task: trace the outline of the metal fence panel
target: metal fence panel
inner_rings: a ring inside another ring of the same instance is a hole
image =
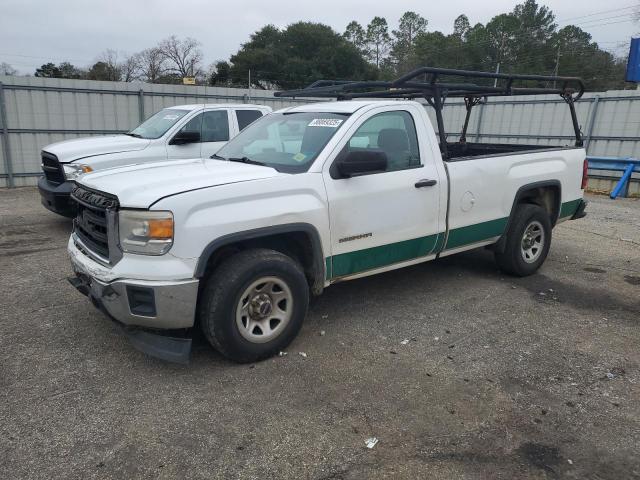
[[[9,185],[9,173],[15,185],[33,185],[40,173],[40,148],[49,143],[78,137],[122,132],[132,128],[160,109],[181,104],[204,103],[259,103],[277,109],[310,102],[314,99],[275,98],[272,91],[214,87],[153,84],[0,76],[5,104],[6,123],[0,130],[3,145],[0,149],[0,186]],[[503,97],[490,99],[486,104],[474,107],[470,120],[467,135],[468,141],[545,145],[569,145],[574,142],[568,107],[562,99],[548,95],[536,97]],[[638,157],[640,146],[640,95],[635,91],[612,91],[600,93],[588,93],[575,105],[589,155]],[[449,140],[454,142],[459,136],[466,113],[464,103],[458,99],[450,99],[445,102],[444,118]],[[435,126],[433,110],[427,106],[429,116]],[[6,163],[7,151],[12,164]]]
[[[183,104],[206,103],[255,103],[268,105],[275,110],[312,101],[308,99],[282,99],[273,97],[273,92],[231,88],[115,82],[0,76],[5,104],[3,113],[6,117],[6,135],[1,128],[3,146],[0,150],[0,186],[9,186],[9,175],[14,186],[34,185],[40,173],[40,149],[49,143],[86,136],[113,134],[129,130],[162,108]],[[6,160],[7,152],[11,162],[9,170]]]

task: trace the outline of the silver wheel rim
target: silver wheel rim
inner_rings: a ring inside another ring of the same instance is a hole
[[[280,335],[291,319],[293,307],[293,298],[290,288],[282,279],[275,277],[261,277],[249,285],[241,295],[236,310],[236,325],[241,335],[247,340],[253,343],[265,343]]]
[[[532,221],[526,228],[521,241],[521,253],[523,260],[527,263],[533,263],[538,260],[542,253],[544,247],[545,237],[544,229],[541,223],[537,221]]]

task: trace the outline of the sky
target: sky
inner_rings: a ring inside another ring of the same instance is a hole
[[[33,74],[36,67],[49,61],[56,63],[68,61],[79,67],[86,67],[95,62],[104,50],[113,49],[123,56],[151,47],[166,36],[193,37],[201,42],[206,66],[219,59],[227,59],[248,39],[250,34],[267,24],[283,27],[298,20],[326,23],[341,33],[352,19],[366,25],[374,15],[386,17],[391,29],[396,27],[398,19],[405,11],[415,11],[429,20],[428,29],[451,33],[454,18],[463,13],[469,17],[471,24],[488,22],[494,15],[511,11],[518,2],[514,0],[448,0],[443,3],[424,0],[395,0],[391,2],[377,2],[373,0],[325,0],[321,2],[268,0],[236,0],[230,1],[197,0],[0,0],[0,62],[7,62],[23,74]],[[640,9],[640,0],[538,0],[554,12],[558,25],[576,24],[591,34],[600,47],[626,57],[629,39],[640,32],[640,23],[634,20],[634,12]]]

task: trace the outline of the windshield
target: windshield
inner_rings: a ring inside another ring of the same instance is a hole
[[[308,112],[285,113],[270,114],[254,122],[223,147],[214,158],[229,160],[243,160],[247,163],[259,163],[274,168],[279,171],[290,173],[304,172],[308,169],[313,161],[348,117],[348,114]]]
[[[133,130],[128,133],[128,135],[146,139],[155,139],[159,138],[163,135],[182,118],[192,110],[187,110],[173,109],[169,108],[160,111],[148,119]]]

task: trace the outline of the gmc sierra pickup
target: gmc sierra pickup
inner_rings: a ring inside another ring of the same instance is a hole
[[[464,98],[472,106],[480,96],[557,92],[565,98],[575,120],[573,103],[584,91],[580,79],[530,76],[497,76],[505,84],[497,87],[443,82],[440,77],[458,71],[422,69],[412,77],[391,82],[319,82],[306,89],[279,95],[337,97],[344,101],[310,104],[282,110],[259,119],[209,158],[139,165],[80,176],[72,194],[79,206],[68,248],[75,275],[69,281],[107,315],[119,323],[137,347],[161,358],[186,362],[191,347],[190,329],[197,325],[217,350],[234,361],[249,362],[268,357],[285,348],[299,332],[311,297],[334,283],[383,272],[480,247],[492,248],[500,269],[517,276],[531,275],[543,264],[550,248],[553,227],[560,222],[584,216],[585,156],[578,127],[575,145],[552,148],[545,146],[470,144],[462,140],[448,144],[442,124],[443,93]],[[563,85],[557,89],[512,86],[519,80],[544,82],[551,78]],[[423,104],[409,99],[423,97],[436,109],[439,131],[437,136]],[[497,74],[462,72],[487,78]],[[579,92],[566,86],[577,81]],[[414,77],[427,74],[425,82]],[[373,100],[385,96],[392,100]]]
[[[207,157],[214,153],[247,125],[271,111],[270,107],[247,104],[197,104],[175,106],[161,110],[127,134],[81,138],[46,145],[41,153],[43,175],[38,183],[42,203],[45,208],[64,216],[72,217],[76,214],[75,203],[70,200],[70,193],[76,179],[83,173],[128,165],[184,158]]]

